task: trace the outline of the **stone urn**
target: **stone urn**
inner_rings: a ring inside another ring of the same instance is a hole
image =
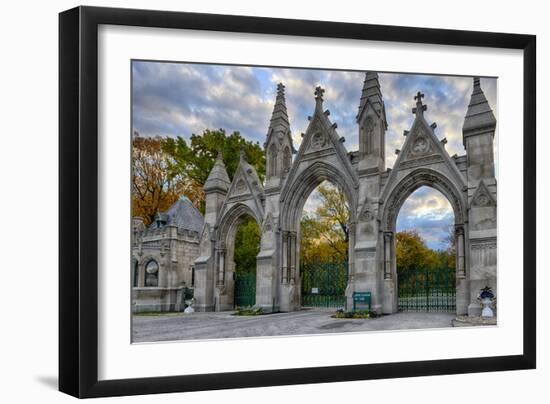
[[[490,318],[494,317],[494,313],[492,307],[494,300],[494,293],[490,287],[486,286],[485,288],[481,289],[478,300],[479,300],[483,307],[481,313],[481,317]]]
[[[189,300],[186,300],[185,302],[187,306],[184,310],[185,315],[186,314],[190,314],[195,312],[194,308],[192,307],[194,303],[195,299],[193,298]]]

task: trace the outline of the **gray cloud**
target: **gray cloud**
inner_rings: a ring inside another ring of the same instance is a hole
[[[132,96],[133,128],[145,136],[181,136],[187,139],[193,133],[200,134],[206,129],[222,128],[229,132],[238,131],[245,137],[263,144],[274,102],[276,83],[285,83],[287,105],[295,147],[298,148],[301,141],[300,133],[306,130],[308,123],[307,117],[314,111],[314,89],[318,84],[325,88],[324,107],[331,111],[330,119],[338,125],[338,134],[346,138],[347,150],[356,150],[358,146],[358,130],[355,120],[364,77],[363,72],[328,71],[324,70],[207,65],[178,63],[133,62]],[[446,148],[449,154],[464,154],[461,129],[472,89],[472,79],[465,77],[380,73],[380,83],[385,103],[389,127],[386,136],[386,165],[391,168],[395,161],[394,149],[400,149],[404,143],[403,131],[411,128],[414,117],[410,110],[414,105],[413,97],[418,90],[425,94],[424,102],[428,105],[426,120],[437,123],[436,135],[441,139],[446,136],[448,142]],[[452,220],[452,208],[441,203],[443,196],[419,190],[408,199],[401,211],[398,226],[416,228],[433,248],[444,248],[437,240],[443,239]],[[482,86],[492,108],[497,116],[497,79],[482,79]],[[317,198],[314,193],[306,205],[306,211],[314,210]],[[498,171],[497,149],[495,145],[495,159]]]

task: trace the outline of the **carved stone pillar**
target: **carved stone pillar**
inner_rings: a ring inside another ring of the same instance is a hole
[[[217,256],[218,274],[217,283],[218,285],[222,285],[224,284],[225,276],[225,253],[226,253],[225,249],[221,248],[217,250]]]
[[[355,254],[356,224],[357,223],[353,222],[349,224],[349,230],[348,228],[349,233],[348,248],[348,267],[349,265],[348,271],[349,283],[353,283],[355,274]]]
[[[384,279],[392,279],[392,259],[393,237],[393,232],[384,232]]]
[[[461,225],[456,225],[455,228],[456,253],[456,274],[458,278],[465,278],[465,264],[464,231],[464,227]]]
[[[282,278],[281,282],[284,284],[288,283],[287,282],[288,262],[288,232],[283,230],[282,235]]]
[[[295,283],[296,275],[296,232],[289,232],[289,238],[288,236],[289,246],[289,261],[290,283],[293,284]]]

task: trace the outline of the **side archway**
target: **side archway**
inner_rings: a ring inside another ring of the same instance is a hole
[[[425,168],[421,168],[410,173],[403,178],[392,187],[389,191],[387,197],[383,198],[384,204],[381,217],[382,227],[384,231],[394,231],[398,213],[406,199],[415,191],[422,186],[429,186],[441,192],[449,201],[454,211],[456,224],[464,224],[465,220],[466,207],[461,186],[456,184],[446,176],[434,170]]]
[[[246,218],[253,218],[260,228],[262,221],[260,215],[244,203],[237,203],[225,212],[221,217],[215,233],[214,260],[216,287],[215,295],[216,299],[216,311],[230,310],[234,308],[235,304],[235,296],[236,276],[234,259],[236,234],[239,227]],[[249,285],[255,289],[255,285]]]
[[[382,253],[382,271],[386,286],[384,292],[386,305],[384,312],[393,312],[397,310],[397,282],[396,243],[395,235],[397,217],[404,203],[411,194],[422,186],[427,186],[439,191],[447,198],[453,209],[455,222],[456,262],[456,310],[459,315],[464,311],[464,302],[468,301],[466,282],[467,264],[467,258],[465,252],[465,247],[468,243],[466,198],[465,191],[462,184],[457,184],[445,175],[429,168],[419,168],[404,177],[388,190],[381,210],[380,223],[381,221],[380,244],[383,248]]]

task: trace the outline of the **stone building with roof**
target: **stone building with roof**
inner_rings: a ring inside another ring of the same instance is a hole
[[[185,196],[173,203],[166,211],[157,213],[153,222],[146,228],[142,218],[137,217],[133,218],[132,258],[132,303],[134,312],[155,311],[180,311],[184,309],[186,296],[194,286],[194,262],[199,255],[199,236],[204,224],[204,218],[197,208]]]

